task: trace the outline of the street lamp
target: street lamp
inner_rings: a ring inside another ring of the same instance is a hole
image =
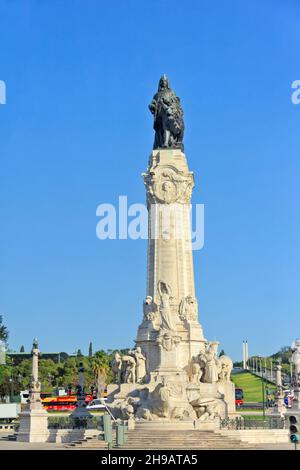
[[[270,371],[271,381],[273,381],[273,371],[272,362],[272,358],[270,358]]]
[[[265,383],[263,371],[261,376],[262,382],[262,394],[263,410],[263,419],[265,419]]]
[[[13,377],[11,377],[10,379],[9,377],[10,387],[10,401],[12,404],[13,396]]]
[[[262,388],[262,397],[263,415],[263,419],[265,419],[265,387],[264,374],[262,368],[262,358],[260,357],[258,357],[260,364],[260,372]]]
[[[290,365],[290,382],[292,388],[293,382],[293,365],[292,358],[289,359]]]

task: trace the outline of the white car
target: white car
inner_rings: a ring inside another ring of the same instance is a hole
[[[90,401],[86,407],[86,409],[91,410],[103,410],[105,409],[105,405],[104,403],[106,399],[93,399],[91,402]]]

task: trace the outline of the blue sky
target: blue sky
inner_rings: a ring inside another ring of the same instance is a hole
[[[99,0],[36,0],[10,1],[0,0],[0,77],[7,85],[7,104],[0,106],[0,217],[0,310],[10,331],[10,347],[18,350],[22,343],[29,349],[33,337],[38,336],[42,350],[86,351],[91,340],[95,349],[132,346],[142,315],[142,304],[146,287],[146,241],[116,240],[101,241],[96,238],[96,206],[102,202],[117,203],[119,195],[128,195],[128,203],[145,202],[145,193],[141,175],[146,168],[153,141],[152,118],[147,108],[162,73],[167,73],[174,89],[181,98],[185,113],[185,151],[196,181],[192,202],[205,204],[205,247],[194,253],[196,290],[199,303],[199,316],[207,339],[219,339],[222,348],[235,359],[241,358],[242,339],[248,339],[250,354],[269,355],[299,336],[300,294],[299,206],[300,154],[299,126],[300,107],[291,103],[291,83],[300,77],[300,3],[296,0],[207,1],[135,0],[107,2]]]

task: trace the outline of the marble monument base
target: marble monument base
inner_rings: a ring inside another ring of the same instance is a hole
[[[169,370],[162,374],[161,370],[159,374],[151,373],[151,382],[144,384],[110,384],[107,388],[108,395],[107,404],[115,418],[134,423],[133,427],[142,426],[151,429],[194,429],[206,431],[214,431],[218,429],[220,419],[236,416],[234,386],[231,381],[220,381],[216,383],[193,383],[188,381],[184,371],[180,371],[174,374]]]
[[[48,414],[45,410],[41,409],[32,409],[20,413],[20,424],[19,429],[17,435],[17,442],[47,442],[49,438],[48,421]]]

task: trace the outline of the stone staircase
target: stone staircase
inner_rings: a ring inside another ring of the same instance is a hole
[[[98,438],[100,434],[97,434],[80,439],[76,440],[78,441],[73,441],[64,445],[64,447],[71,449],[71,448],[86,449],[90,449],[94,448],[100,450],[107,450],[108,446],[107,442],[103,440]]]
[[[213,450],[218,449],[249,449],[254,446],[244,442],[239,439],[231,436],[222,436],[211,431],[185,430],[157,430],[157,431],[141,429],[137,427],[135,430],[129,431],[127,441],[119,450],[152,450],[150,449],[159,450],[177,450],[209,449]]]
[[[137,428],[127,433],[127,441],[121,448],[116,448],[114,435],[114,450],[174,450],[203,450],[208,449],[212,450],[231,449],[248,449],[253,448],[253,444],[251,445],[236,438],[231,436],[223,436],[214,432],[191,430],[154,430],[141,429]],[[94,449],[103,450],[108,449],[108,444],[104,441],[98,439],[98,435],[83,439],[65,445],[66,448],[89,449]]]

